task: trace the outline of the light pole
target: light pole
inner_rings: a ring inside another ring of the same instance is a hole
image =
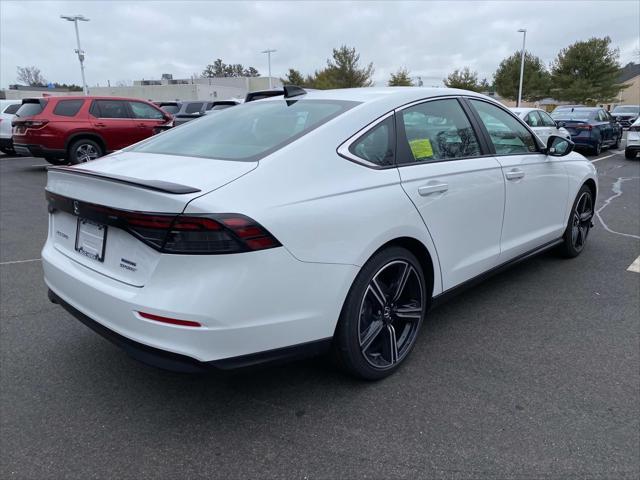
[[[519,29],[518,32],[523,33],[523,42],[521,54],[521,59],[520,74],[518,94],[517,107],[520,107],[522,95],[523,77],[524,70],[525,52],[526,35],[527,29]]]
[[[268,49],[261,52],[267,54],[268,58],[268,65],[269,85],[269,89],[273,88],[272,87],[271,70],[271,53],[278,51],[274,49]]]
[[[84,52],[81,48],[80,41],[78,25],[78,21],[83,21],[87,22],[90,20],[82,15],[78,15],[70,16],[61,15],[60,18],[73,22],[74,22],[77,44],[77,49],[74,51],[77,53],[80,64],[81,70],[83,89],[84,95],[88,95],[88,89],[85,78],[84,67]]]

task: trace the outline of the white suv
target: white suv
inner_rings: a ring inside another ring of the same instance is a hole
[[[6,154],[14,154],[12,138],[12,120],[16,112],[21,107],[21,100],[0,100],[0,151]]]

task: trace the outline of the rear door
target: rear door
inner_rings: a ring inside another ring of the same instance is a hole
[[[543,154],[533,134],[515,117],[505,109],[483,100],[471,98],[467,100],[476,114],[498,162],[502,167],[506,191],[504,220],[502,228],[500,262],[506,261],[561,237],[565,227],[564,217],[568,194],[568,177],[560,157],[553,157]]]
[[[125,101],[121,100],[116,100],[104,99],[102,100],[93,100],[92,104],[89,111],[90,115],[90,121],[95,131],[104,139],[107,151],[117,150],[123,148],[136,142],[138,137],[137,127],[130,114],[129,108]]]
[[[429,100],[401,109],[396,114],[398,128],[397,159],[403,189],[419,211],[435,243],[442,271],[443,288],[448,289],[482,273],[497,265],[500,252],[500,238],[504,206],[504,180],[499,162],[487,151],[487,146],[479,139],[463,106],[457,98]]]
[[[540,116],[542,123],[548,130],[550,135],[564,136],[557,127],[556,123],[546,112],[542,111],[537,111]],[[545,143],[546,146],[546,140]]]
[[[136,128],[135,135],[136,139],[133,143],[147,138],[158,132],[158,128],[165,124],[168,120],[164,113],[159,109],[152,106],[146,103],[138,101],[129,101],[128,104],[131,110],[131,114],[135,122]]]
[[[613,143],[613,127],[606,113],[602,108],[597,111],[597,118],[598,124],[600,131],[603,144],[607,145]]]

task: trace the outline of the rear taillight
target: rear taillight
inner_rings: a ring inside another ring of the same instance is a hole
[[[12,122],[13,127],[14,126],[22,126],[28,128],[41,128],[45,126],[48,122],[48,120],[23,120],[25,121]]]
[[[228,254],[261,250],[282,246],[280,242],[263,227],[252,219],[240,214],[209,214],[199,215],[161,214],[126,211],[78,201],[49,192],[46,193],[50,212],[61,210],[100,223],[114,226],[125,230],[156,250],[166,253],[181,254]]]
[[[591,131],[593,128],[593,126],[588,124],[583,124],[581,125],[576,125],[574,128],[577,130],[584,130]]]

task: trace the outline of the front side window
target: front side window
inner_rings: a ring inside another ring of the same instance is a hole
[[[502,109],[487,102],[471,99],[468,101],[473,105],[486,129],[494,146],[497,155],[505,155],[538,152],[538,147],[532,134],[516,119]]]
[[[149,119],[160,120],[164,118],[164,115],[160,111],[145,103],[141,102],[129,102],[134,118],[141,119]]]
[[[533,127],[540,127],[542,122],[537,112],[535,111],[530,111],[525,118],[525,122],[530,126]]]
[[[56,115],[63,116],[72,117],[76,115],[82,106],[85,100],[60,100],[56,105],[52,113]]]
[[[538,112],[542,120],[542,124],[546,127],[556,127],[556,123],[555,122],[546,112],[540,111]]]
[[[403,123],[410,154],[404,157],[402,162],[418,162],[444,160],[477,156],[481,154],[478,141],[469,121],[458,101],[454,99],[447,99],[427,102],[404,109],[401,113],[401,119]]]
[[[132,147],[131,151],[198,157],[227,160],[255,161],[281,148],[358,104],[357,102],[330,100],[300,100],[294,101],[281,99],[276,101],[253,102],[222,111],[214,115],[207,115],[194,122],[187,123]]]
[[[128,112],[125,102],[116,100],[95,100],[90,110],[91,114],[99,118],[130,118]]]
[[[386,119],[375,126],[370,130],[359,138],[349,146],[350,153],[368,162],[381,166],[389,166],[394,164],[395,150],[395,134],[394,117],[391,116]]]

